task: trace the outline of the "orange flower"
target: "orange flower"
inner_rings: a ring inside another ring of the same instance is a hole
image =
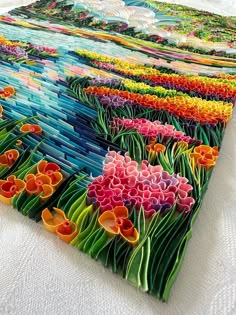
[[[8,180],[0,180],[0,200],[5,203],[9,205],[11,204],[11,200],[15,195],[17,196],[22,192],[25,190],[26,186],[25,182],[20,179],[18,179],[13,175],[10,176],[6,179]]]
[[[218,157],[219,156],[218,147],[214,146],[216,147],[212,147],[205,145],[201,145],[197,147],[195,147],[194,152],[194,153],[198,153],[202,155],[211,154],[212,154],[216,157]]]
[[[47,160],[43,160],[39,162],[37,166],[37,170],[38,174],[44,174],[50,177],[51,178],[52,186],[55,188],[62,182],[63,178],[63,176],[61,172],[60,171],[60,167],[55,163],[45,161]]]
[[[172,114],[188,119],[190,118],[196,121],[204,124],[207,123],[215,124],[220,121],[228,122],[231,117],[232,113],[233,103],[226,103],[222,101],[212,101],[202,100],[201,98],[186,96],[176,96],[172,97],[160,98],[155,95],[151,95],[147,94],[143,95],[136,93],[114,89],[107,88],[102,86],[98,87],[91,86],[87,88],[84,88],[84,92],[90,94],[97,96],[109,96],[116,95],[137,103],[141,106],[158,110],[165,110]]]
[[[15,93],[15,89],[13,88],[15,87],[9,86],[7,87],[6,87],[1,90],[0,91],[0,97],[5,98],[12,97]]]
[[[138,231],[135,229],[133,224],[128,218],[129,213],[127,208],[124,206],[117,206],[111,211],[106,211],[102,213],[98,220],[99,224],[106,230],[108,234],[112,237],[115,235],[119,235],[120,234],[122,238],[130,244],[135,245],[138,243],[139,237]]]
[[[3,168],[7,167],[11,167],[19,157],[19,151],[15,150],[16,149],[12,149],[5,152],[5,153],[0,156],[0,166],[5,167]]]
[[[45,229],[50,232],[57,234],[58,237],[67,243],[70,243],[75,237],[78,233],[77,225],[73,222],[69,221],[66,217],[64,211],[61,211],[63,210],[56,208],[52,209],[56,212],[53,214],[51,213],[48,208],[47,208],[43,210],[42,215],[42,219]]]
[[[189,146],[188,142],[182,140],[177,142],[177,147],[181,147],[186,150],[188,149],[188,144]]]
[[[35,124],[24,124],[20,129],[21,132],[24,133],[30,132],[35,134],[37,135],[41,135],[42,133],[42,129],[39,125]]]
[[[196,164],[206,168],[208,170],[213,166],[215,165],[219,154],[218,149],[218,147],[211,147],[207,145],[201,145],[194,148],[194,152],[190,154],[190,158],[194,160]]]
[[[0,118],[2,118],[3,114],[2,116],[3,110],[3,108],[0,104]]]
[[[36,176],[33,174],[28,174],[26,177],[26,190],[29,195],[33,194],[36,195],[42,194],[41,196],[41,200],[44,201],[45,201],[51,197],[54,192],[54,190],[51,184],[51,178],[48,176],[43,174],[41,175]]]
[[[148,152],[152,153],[156,153],[165,152],[166,148],[165,145],[163,145],[159,143],[152,143],[148,145],[147,144],[146,148]]]
[[[189,76],[174,74],[160,74],[156,75],[150,74],[145,74],[141,75],[142,79],[150,81],[156,85],[166,86],[167,81],[171,87],[178,90],[180,88],[185,92],[189,93],[189,91],[194,92],[202,97],[209,95],[213,97],[220,97],[220,99],[225,100],[231,101],[235,99],[236,95],[236,88],[227,82],[223,82],[215,78],[209,78],[198,76]]]

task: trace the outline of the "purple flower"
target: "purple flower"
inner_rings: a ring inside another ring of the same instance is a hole
[[[118,86],[121,84],[121,81],[117,79],[111,78],[94,78],[88,81],[89,85],[93,86],[106,85],[113,87]]]
[[[104,96],[105,95],[101,96],[97,96],[98,99],[100,103],[104,106],[114,108],[120,107],[131,106],[135,105],[136,104],[132,101],[126,99],[119,96],[114,95],[108,96]]]
[[[0,55],[6,55],[10,57],[10,56],[18,58],[27,58],[28,56],[24,49],[18,46],[14,46],[0,45]]]

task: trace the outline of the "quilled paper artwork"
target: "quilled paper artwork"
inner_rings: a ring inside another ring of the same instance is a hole
[[[49,233],[92,257],[143,291],[166,302],[183,260],[198,211],[203,211],[202,202],[212,173],[220,157],[221,145],[225,130],[230,121],[236,99],[236,39],[235,35],[236,19],[232,17],[223,17],[178,5],[151,0],[56,0],[42,0],[25,7],[18,8],[0,17],[0,201],[24,215],[42,224]]]

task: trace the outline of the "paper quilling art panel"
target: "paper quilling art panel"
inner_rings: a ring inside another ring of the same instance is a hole
[[[33,220],[42,221],[45,228],[59,238],[95,259],[144,291],[166,301],[183,260],[187,244],[191,236],[193,223],[200,209],[213,170],[218,158],[225,129],[230,120],[236,96],[235,19],[222,17],[176,5],[167,4],[152,0],[147,1],[137,0],[95,0],[61,1],[43,0],[26,7],[20,8],[0,17],[0,179],[0,200]]]

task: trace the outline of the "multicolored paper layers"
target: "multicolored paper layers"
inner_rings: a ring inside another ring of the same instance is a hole
[[[205,13],[203,19],[198,11],[154,1],[67,1],[56,1],[46,0],[21,8],[0,17],[0,200],[37,222],[42,220],[46,229],[67,243],[88,254],[144,291],[166,301],[183,260],[187,244],[191,236],[193,223],[201,207],[211,174],[218,158],[225,129],[231,117],[236,97],[236,61],[232,26],[236,20]],[[218,36],[209,26],[218,24]],[[191,12],[186,19],[186,12]]]

